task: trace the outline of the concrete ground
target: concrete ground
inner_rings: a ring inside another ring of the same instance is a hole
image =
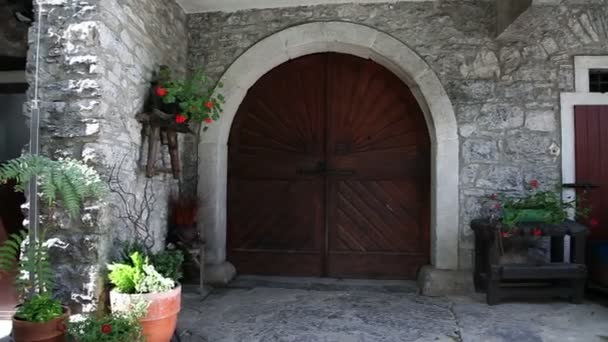
[[[417,295],[411,282],[383,282],[377,283],[361,281],[348,282],[331,280],[286,280],[268,281],[263,278],[252,279],[242,278],[227,289],[214,290],[205,300],[193,290],[185,290],[178,329],[182,341],[237,342],[361,342],[446,341],[491,342],[513,341],[522,342],[560,341],[608,341],[608,313],[608,307],[596,302],[575,305],[559,301],[540,303],[508,303],[490,307],[485,304],[483,295],[472,298],[430,298]]]

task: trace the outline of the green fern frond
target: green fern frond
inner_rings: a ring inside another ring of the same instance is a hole
[[[23,242],[27,236],[27,231],[21,231],[18,233],[12,233],[9,237],[0,248],[0,272],[5,273],[10,272],[12,268],[15,264],[18,259],[21,248]]]
[[[31,155],[26,155],[10,160],[0,166],[0,183],[5,183],[13,179],[16,183],[14,190],[24,192],[28,187],[29,183],[33,176],[38,176],[41,200],[51,208],[60,203],[72,217],[77,216],[83,204],[87,199],[101,197],[105,191],[104,185],[96,171],[79,161],[71,159],[52,160],[43,156]]]

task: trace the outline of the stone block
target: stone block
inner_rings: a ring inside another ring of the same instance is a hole
[[[469,295],[474,292],[473,277],[472,273],[469,271],[441,270],[429,265],[430,266],[424,266],[420,271],[418,277],[418,285],[422,295],[434,297],[439,296],[462,295]]]
[[[486,103],[481,109],[481,111],[477,121],[480,127],[480,128],[491,131],[517,128],[522,126],[524,122],[524,111],[519,107],[512,104],[502,104]]]
[[[526,113],[525,127],[531,130],[536,131],[552,132],[557,129],[556,124],[555,112],[552,110],[536,110],[534,111],[530,111]]]
[[[497,161],[499,158],[499,154],[497,142],[495,140],[481,139],[466,139],[463,144],[463,151],[462,151],[464,160],[466,163],[477,162],[484,162]]]
[[[555,141],[554,137],[551,133],[535,132],[519,132],[505,137],[502,143],[504,150],[504,156],[511,161],[518,161],[539,162],[548,163],[555,162],[555,157],[551,155],[551,148]]]
[[[479,175],[475,185],[479,188],[502,191],[517,191],[522,189],[522,170],[518,167],[502,165],[488,165],[480,168]]]
[[[205,264],[204,271],[203,282],[206,284],[218,287],[225,287],[236,275],[236,270],[234,266],[228,261],[223,262],[218,264]]]

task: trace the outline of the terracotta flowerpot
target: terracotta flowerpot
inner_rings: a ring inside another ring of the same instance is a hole
[[[119,293],[113,290],[110,293],[111,308],[112,312],[130,312],[132,305],[141,300],[143,300],[149,303],[148,311],[145,317],[140,320],[143,329],[143,333],[147,342],[169,342],[175,330],[177,322],[177,316],[181,309],[181,287],[179,285],[170,291],[159,293],[137,294],[125,294]]]
[[[33,322],[29,322],[12,318],[13,330],[13,337],[15,342],[62,342],[66,341],[66,329],[67,331],[66,323],[69,319],[70,315],[70,311],[68,307],[64,306],[64,315],[44,323]]]

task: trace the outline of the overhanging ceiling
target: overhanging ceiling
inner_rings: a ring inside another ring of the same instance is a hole
[[[418,2],[437,1],[435,0],[177,0],[186,13],[210,12],[217,11],[223,11],[228,12],[246,9],[267,8],[290,7],[323,4],[356,3],[384,3],[407,2]]]

